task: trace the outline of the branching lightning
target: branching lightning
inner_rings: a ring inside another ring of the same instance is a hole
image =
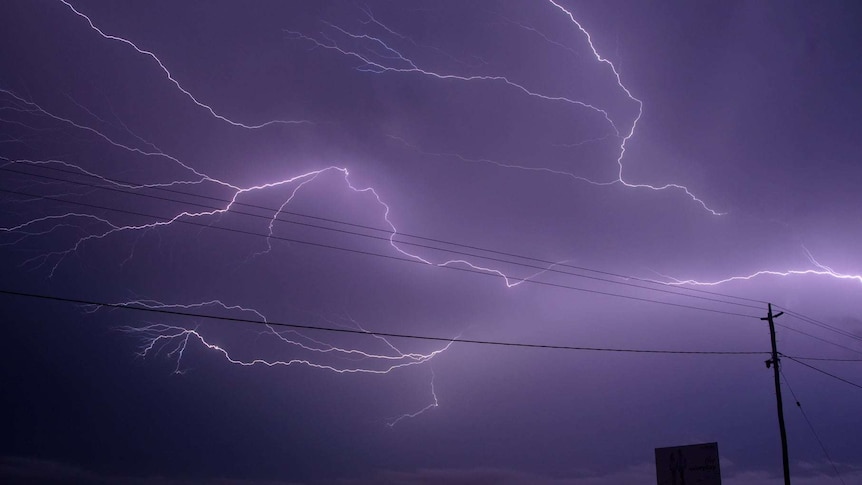
[[[222,207],[210,210],[182,210],[162,220],[133,224],[121,222],[114,217],[78,212],[52,213],[0,228],[0,232],[14,237],[3,244],[17,244],[27,239],[48,236],[65,228],[74,228],[87,232],[66,248],[40,254],[24,261],[23,265],[50,265],[49,276],[53,276],[64,260],[87,245],[126,232],[138,232],[167,227],[181,220],[213,217],[228,213],[239,199],[250,193],[288,188],[290,192],[269,221],[266,249],[253,255],[262,256],[272,252],[271,239],[279,215],[305,186],[327,173],[339,174],[348,189],[358,194],[369,194],[382,210],[383,220],[390,229],[389,244],[397,253],[424,264],[440,266],[458,265],[500,276],[509,289],[542,273],[538,272],[525,278],[512,278],[500,270],[462,259],[436,261],[405,250],[396,243],[397,229],[390,217],[391,208],[373,187],[357,187],[351,181],[347,167],[332,165],[282,179],[244,187],[213,177],[196,169],[133,133],[120,121],[125,131],[145,147],[118,141],[96,127],[50,111],[36,102],[8,89],[0,88],[5,110],[52,122],[63,127],[91,135],[114,148],[136,156],[166,160],[190,174],[189,178],[138,184],[119,183],[80,164],[58,159],[5,159],[0,170],[16,166],[57,167],[91,177],[105,187],[115,187],[133,191],[147,189],[208,184],[231,190],[230,201]],[[430,353],[403,353],[389,341],[379,337],[392,353],[374,353],[355,348],[336,347],[294,332],[280,332],[267,324],[266,319],[259,311],[214,300],[202,303],[168,304],[153,300],[134,300],[122,304],[152,308],[189,308],[215,307],[226,311],[251,312],[267,326],[266,335],[274,337],[286,347],[307,355],[288,359],[236,357],[226,346],[213,343],[200,328],[189,328],[161,323],[121,327],[122,331],[142,338],[141,356],[165,355],[176,360],[175,373],[184,373],[183,358],[190,343],[196,342],[233,364],[244,366],[302,366],[339,373],[360,373],[385,374],[397,369],[424,363],[448,349],[451,343]],[[122,43],[153,60],[175,87],[196,105],[218,119],[235,127],[257,129],[276,124],[295,124],[304,122],[276,120],[254,125],[237,122],[218,113],[180,84],[166,66],[153,52],[140,48],[133,41],[104,32],[86,15],[64,0],[59,0],[103,38]],[[418,412],[403,415],[388,423],[391,427],[403,419],[415,416],[439,404],[431,380],[433,402]],[[362,366],[330,362],[332,356],[362,359]],[[101,123],[106,121],[67,95],[73,104]],[[3,120],[36,131],[40,129],[18,120]],[[386,50],[392,57],[406,63],[411,63],[396,51]],[[51,200],[80,195],[75,193],[52,194]]]
[[[803,250],[809,261],[815,268],[805,269],[779,270],[759,270],[745,275],[733,276],[718,280],[710,281],[704,281],[692,279],[683,280],[664,275],[670,284],[677,285],[704,286],[716,286],[732,282],[741,281],[746,281],[761,277],[766,277],[770,276],[783,277],[808,275],[826,277],[841,280],[848,280],[862,283],[862,275],[854,274],[841,273],[828,266],[824,265],[817,261],[808,249],[803,246]]]
[[[561,175],[598,186],[620,184],[626,187],[660,191],[672,189],[681,191],[712,215],[724,215],[724,213],[712,209],[686,186],[674,183],[659,185],[629,182],[624,177],[624,159],[629,141],[634,137],[637,126],[643,115],[643,102],[625,86],[615,65],[596,50],[591,36],[575,18],[571,12],[553,0],[549,3],[564,13],[584,36],[596,61],[610,68],[616,84],[629,100],[637,105],[637,114],[628,127],[621,129],[606,110],[587,102],[560,95],[545,94],[532,90],[524,84],[502,75],[462,75],[420,67],[415,61],[379,37],[365,33],[356,33],[328,22],[323,23],[335,33],[361,43],[363,52],[343,46],[325,33],[320,33],[318,38],[296,31],[284,30],[291,38],[307,41],[315,47],[333,51],[359,61],[358,71],[376,74],[393,73],[422,75],[442,80],[469,82],[491,82],[502,83],[526,95],[548,102],[561,102],[587,109],[601,115],[620,140],[616,162],[618,166],[617,178],[607,181],[597,181],[568,172],[493,161],[485,159],[480,160],[504,168],[539,171]],[[400,39],[405,37],[392,30],[366,10],[367,22],[379,26],[383,31]],[[546,35],[539,33],[545,40],[549,40]],[[462,159],[468,157],[452,154]],[[528,30],[536,31],[531,26]]]
[[[4,94],[31,113],[40,115],[94,135],[116,148],[138,155],[163,158],[175,163],[196,177],[191,180],[172,180],[167,182],[133,185],[115,182],[73,163],[57,160],[10,160],[0,166],[2,168],[17,164],[32,165],[58,165],[98,179],[106,185],[132,189],[154,188],[209,183],[233,190],[230,200],[223,208],[204,211],[182,211],[164,220],[142,224],[126,225],[113,223],[105,218],[97,218],[107,226],[102,232],[95,232],[79,239],[67,249],[46,253],[27,260],[25,265],[36,261],[43,262],[54,259],[51,269],[52,275],[64,258],[75,252],[89,241],[103,239],[116,233],[144,230],[170,225],[181,219],[220,215],[229,212],[240,197],[250,193],[294,185],[290,195],[273,215],[268,227],[270,237],[279,215],[294,198],[303,186],[315,180],[319,175],[329,172],[337,172],[342,175],[347,188],[358,194],[370,194],[383,211],[383,220],[391,230],[389,241],[392,248],[402,255],[428,265],[444,266],[461,265],[500,276],[508,287],[514,287],[542,273],[537,273],[527,277],[511,277],[499,270],[461,259],[455,259],[436,262],[401,248],[395,240],[398,232],[390,217],[391,208],[373,187],[358,188],[351,183],[348,168],[334,165],[307,172],[280,180],[243,187],[212,177],[193,168],[179,159],[160,151],[148,151],[116,141],[98,129],[49,112],[39,105],[11,91],[0,88],[0,94]],[[35,219],[10,227],[0,228],[2,232],[21,232],[30,226],[35,226],[45,222],[60,221],[67,217],[81,217],[75,213],[50,215]],[[24,236],[36,236],[35,232],[24,232]],[[268,238],[267,248],[261,255],[272,249]]]
[[[426,412],[439,406],[439,402],[434,385],[435,375],[432,367],[428,366],[431,371],[430,389],[433,400],[431,403],[415,412],[403,414],[394,418],[387,422],[387,426],[393,427],[401,421],[405,419],[414,418]]]
[[[96,32],[105,39],[116,41],[127,45],[140,54],[149,57],[154,60],[170,82],[196,105],[210,113],[214,117],[233,126],[249,129],[256,129],[278,124],[293,124],[310,123],[309,121],[303,120],[273,120],[258,124],[246,124],[232,120],[216,112],[211,106],[200,101],[189,91],[180,84],[161,60],[152,52],[138,47],[134,42],[119,36],[108,34],[95,25],[89,16],[81,12],[66,0],[59,0],[76,15],[84,19],[92,30]]]
[[[385,374],[399,368],[421,364],[429,361],[450,347],[456,338],[441,348],[428,353],[404,353],[384,337],[369,332],[357,325],[358,329],[383,342],[390,353],[377,353],[355,348],[337,347],[307,336],[295,330],[279,330],[269,324],[265,316],[257,310],[236,305],[228,305],[218,300],[189,304],[168,304],[153,300],[130,300],[116,305],[157,309],[199,309],[212,308],[243,314],[251,314],[262,323],[266,330],[257,333],[258,337],[264,336],[272,338],[283,347],[279,353],[302,353],[313,357],[284,359],[246,358],[234,357],[224,346],[215,344],[205,338],[201,330],[163,324],[154,324],[143,326],[122,326],[119,330],[140,337],[142,341],[140,356],[147,357],[163,353],[176,360],[175,373],[183,373],[182,359],[190,340],[197,341],[206,348],[220,354],[231,364],[246,366],[265,366],[270,367],[298,365],[340,373],[358,373]],[[341,364],[321,363],[320,355],[334,361],[342,360]],[[92,307],[87,310],[93,313],[99,311],[100,307]],[[362,362],[362,367],[355,362]]]
[[[0,157],[0,170],[54,168],[95,180],[97,186],[88,192],[49,191],[63,182],[30,181],[37,193],[16,187],[16,199],[4,199],[4,203],[25,207],[39,201],[74,203],[100,188],[112,188],[134,193],[152,189],[204,187],[227,191],[226,204],[207,210],[177,209],[167,216],[145,222],[95,210],[48,211],[36,217],[7,215],[0,230],[0,246],[20,246],[38,239],[49,240],[55,248],[24,260],[22,266],[46,269],[51,277],[69,257],[120,235],[166,229],[185,220],[215,221],[254,194],[278,195],[279,202],[266,223],[265,248],[249,255],[256,258],[274,257],[272,242],[279,218],[308,186],[334,176],[342,188],[375,208],[388,231],[388,251],[428,266],[466,268],[498,276],[508,289],[516,287],[567,261],[561,261],[529,275],[512,275],[500,268],[476,260],[435,258],[406,249],[399,241],[394,212],[376,187],[360,185],[351,179],[351,171],[344,163],[323,163],[317,168],[250,185],[236,183],[208,174],[132,132],[115,114],[117,121],[128,136],[115,136],[102,125],[91,124],[93,118],[107,125],[107,120],[67,95],[70,101],[92,119],[86,122],[9,88],[0,87],[0,116],[0,123],[33,133],[56,131],[82,137],[128,156],[166,164],[184,174],[180,177],[159,174],[158,167],[147,167],[154,180],[131,183],[118,182],[86,162],[74,161],[58,156],[44,158]],[[547,0],[551,7],[564,15],[584,37],[596,62],[610,70],[615,86],[637,107],[637,114],[629,123],[613,119],[608,110],[589,102],[557,94],[546,94],[530,88],[529,83],[501,74],[463,74],[432,69],[423,65],[395,45],[399,43],[431,49],[463,67],[484,68],[484,62],[473,67],[438,48],[421,45],[390,27],[365,8],[360,23],[370,32],[356,32],[324,20],[326,31],[314,35],[285,29],[288,38],[357,62],[356,70],[373,75],[408,75],[455,83],[495,83],[542,103],[562,103],[601,119],[605,136],[584,141],[579,144],[618,139],[616,179],[596,180],[568,171],[423,149],[402,138],[389,136],[413,150],[431,156],[455,158],[463,162],[490,165],[498,168],[563,177],[601,187],[614,185],[656,191],[672,190],[682,192],[711,215],[720,215],[685,186],[673,183],[654,185],[629,182],[624,177],[624,158],[643,114],[644,103],[624,85],[617,67],[597,51],[591,36],[569,10],[554,0]],[[193,328],[165,323],[127,324],[119,329],[141,340],[141,357],[165,356],[176,361],[174,372],[181,374],[188,370],[185,361],[190,345],[198,345],[230,364],[247,367],[303,367],[342,374],[387,374],[399,369],[429,363],[431,403],[417,411],[396,416],[386,424],[391,427],[405,419],[416,417],[439,406],[431,360],[449,349],[456,338],[432,352],[404,352],[390,340],[370,332],[351,319],[351,327],[361,329],[379,349],[366,342],[354,347],[330,344],[293,330],[282,330],[270,325],[261,310],[230,303],[227,298],[191,303],[167,303],[149,298],[120,302],[126,307],[199,309],[254,316],[264,329],[256,334],[277,344],[273,356],[246,355],[228,343],[222,343],[203,324]],[[210,116],[237,129],[258,130],[277,125],[312,124],[307,120],[274,120],[253,124],[239,122],[222,114],[182,84],[156,54],[123,37],[108,33],[67,0],[58,0],[102,39],[125,45],[156,64],[173,86],[187,99]],[[806,250],[815,270],[763,271],[712,282],[671,279],[672,284],[709,286],[766,275],[819,275],[862,282],[862,276],[839,273],[815,260]],[[557,47],[574,51],[531,26],[507,19],[510,23],[535,34]],[[29,144],[26,136],[6,134],[0,144]],[[71,242],[59,248],[59,242],[71,232]],[[99,312],[97,306],[85,310]],[[134,258],[134,247],[127,259]]]

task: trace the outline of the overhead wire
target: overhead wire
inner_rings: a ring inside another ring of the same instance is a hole
[[[817,361],[840,362],[862,362],[862,359],[846,359],[842,358],[822,357],[816,357],[794,356],[791,357],[797,360],[810,361]]]
[[[402,232],[397,232],[396,236],[405,237],[470,249],[498,255],[518,258],[556,267],[562,267],[672,288],[683,291],[725,297],[766,305],[765,301],[695,288],[690,288],[659,281],[560,262],[466,244]],[[146,187],[144,184],[40,165],[38,168],[100,180],[117,184],[206,199],[233,205],[259,209],[278,214],[285,214],[383,233],[392,234],[392,230],[291,211],[282,208],[278,209],[249,203],[182,191],[165,187]],[[96,184],[91,184],[27,172],[16,171],[7,167],[0,167],[0,169],[14,173],[50,179],[79,185],[83,185],[121,193],[192,205],[218,211],[221,207],[208,206],[193,202],[181,201],[128,191]],[[283,219],[231,210],[232,213],[316,228],[389,241],[389,237],[382,237]],[[399,240],[397,243],[470,256],[538,269],[546,269],[546,267],[539,267],[513,261],[469,253],[454,251],[450,249]],[[592,277],[550,269],[550,271],[619,284],[697,298],[696,296],[683,293],[640,286],[617,281]],[[701,299],[752,308],[760,308],[755,306],[701,297]]]
[[[372,256],[398,261],[427,265],[423,262],[412,258],[400,257],[351,248],[279,236],[258,233],[251,231],[208,224],[199,223],[184,219],[177,219],[173,223],[182,224],[223,231],[301,244],[322,248]],[[619,298],[668,306],[748,318],[759,318],[752,315],[665,301],[585,288],[528,278],[507,277],[508,279],[527,283]],[[99,205],[67,200],[49,196],[40,196],[23,192],[0,189],[0,192],[29,197],[39,197],[43,199],[80,206],[166,221],[172,220],[172,217],[161,216]],[[435,267],[484,275],[499,278],[498,274],[485,271],[448,265],[443,266],[435,265]]]
[[[299,330],[354,334],[378,337],[400,338],[418,340],[498,346],[577,351],[586,351],[647,354],[697,355],[753,355],[768,354],[768,351],[702,351],[593,347],[527,343],[444,337],[341,328],[318,326],[266,320],[256,320],[244,318],[214,315],[178,310],[100,301],[10,290],[0,289],[0,294],[21,297],[99,307],[119,309],[202,319],[290,328]]]
[[[775,306],[784,311],[788,316],[804,322],[833,332],[852,339],[862,341],[862,337],[845,330],[838,327],[813,318],[787,308]]]
[[[147,187],[141,184],[128,181],[97,176],[89,173],[64,170],[54,167],[38,166],[41,168],[78,176],[94,178],[115,184],[155,190],[176,194],[212,200],[265,210],[276,213],[273,217],[230,209],[231,213],[259,218],[374,239],[394,242],[392,236],[408,237],[528,260],[616,277],[685,290],[760,303],[762,301],[717,292],[681,287],[658,281],[557,262],[438,239],[404,233],[394,233],[390,230],[359,224],[279,209],[171,189],[164,187]],[[400,240],[396,243],[494,261],[587,279],[719,303],[757,309],[760,308],[751,305],[688,294],[661,288],[656,288],[564,271],[551,267],[542,267],[504,259]],[[136,192],[132,192],[108,186],[87,183],[26,172],[12,170],[7,166],[0,169],[18,174],[37,177],[131,195],[195,206],[212,210],[222,210],[223,208]],[[383,237],[330,227],[277,218],[279,214],[286,214],[375,231],[388,233],[391,237]],[[788,314],[802,321],[858,340],[862,338],[804,315],[785,309]],[[818,340],[855,352],[862,353],[853,349],[787,326],[779,325],[787,329]],[[56,198],[18,193],[32,197],[40,197],[71,204],[88,205],[83,203]],[[288,239],[273,235],[255,234],[262,237],[308,244],[310,242]],[[89,204],[90,207],[116,211],[117,209]],[[134,213],[141,216],[159,218],[153,215]],[[383,257],[388,256],[360,251],[360,252]],[[445,267],[452,269],[468,270],[465,268]],[[235,230],[248,234],[254,234],[249,231]],[[533,280],[527,280],[541,284],[546,283]],[[401,260],[410,260],[407,258],[393,258]],[[697,307],[703,310],[712,311],[714,310]],[[584,291],[587,289],[569,288]],[[509,278],[515,280],[524,280],[517,278]],[[346,248],[331,248],[346,250]],[[127,213],[133,211],[119,211]],[[190,221],[176,221],[186,223]]]
[[[775,325],[785,329],[831,345],[846,350],[862,355],[862,351],[846,346],[841,344],[803,331],[783,324],[775,323]]]
[[[780,372],[785,384],[790,392],[800,412],[823,452],[833,469],[837,478],[841,481],[841,483],[846,485],[836,465],[819,436],[792,388],[782,369]]]
[[[793,357],[782,354],[782,356],[801,365],[802,365],[820,373],[828,376],[845,383],[857,388],[862,389],[862,385],[833,374],[819,368],[797,359]]]

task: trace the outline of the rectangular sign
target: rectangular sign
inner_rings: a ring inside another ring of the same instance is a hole
[[[716,442],[682,446],[661,448],[655,448],[656,473],[658,485],[721,485],[718,447]]]

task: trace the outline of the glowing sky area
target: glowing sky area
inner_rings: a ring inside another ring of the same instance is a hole
[[[653,484],[653,448],[717,441],[725,484],[783,484],[769,339],[767,301],[786,313],[777,320],[791,469],[796,485],[862,482],[862,225],[862,90],[862,10],[856,2],[506,1],[237,2],[14,0],[0,4],[0,246],[2,322],[0,481],[7,483]]]

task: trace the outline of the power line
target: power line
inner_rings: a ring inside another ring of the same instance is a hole
[[[547,260],[539,258],[501,251],[434,238],[398,232],[397,236],[406,237],[486,252],[488,253],[528,260],[548,265],[563,267],[652,284],[675,288],[686,291],[725,297],[756,303],[767,304],[764,301],[694,288],[689,288],[648,279]],[[239,206],[250,207],[280,214],[286,214],[384,233],[392,235],[392,230],[316,216],[258,205],[245,203],[216,197],[190,193],[164,187],[147,187],[143,184],[123,180],[97,176],[92,174],[64,170],[54,167],[40,166],[40,168],[68,174],[99,179],[117,184],[135,186],[170,193],[201,198]],[[0,169],[14,173],[92,187],[110,191],[191,205],[214,210],[221,210],[221,208],[134,192],[127,191],[96,184],[91,184],[27,172],[23,172],[0,166]],[[761,308],[755,306],[685,294],[668,290],[663,290],[551,269],[549,271],[634,287],[702,299],[751,308]],[[232,213],[316,228],[389,241],[389,237],[380,237],[328,227],[231,210]],[[527,265],[522,263],[443,248],[404,241],[397,241],[403,244],[443,251],[534,268],[547,270],[547,268]]]
[[[472,253],[452,250],[428,245],[403,241],[396,241],[400,244],[478,258],[549,272],[562,274],[587,279],[679,296],[755,309],[759,309],[759,307],[747,304],[722,300],[695,295],[690,295],[660,288],[654,288],[630,283],[574,273],[549,267],[540,266]],[[280,219],[276,216],[272,217],[235,210],[231,209],[230,213],[303,226],[388,242],[393,242],[389,237],[376,236],[340,229],[295,221]],[[104,190],[169,202],[174,202],[211,210],[224,210],[223,208],[133,192],[129,192],[109,187],[85,184],[87,186],[98,188]],[[75,183],[67,180],[35,175],[39,177],[66,182]],[[103,207],[103,209],[116,211],[117,210]],[[264,237],[273,238],[269,235],[260,235]],[[73,204],[78,203],[73,201],[65,201]],[[270,209],[274,212],[278,212],[278,209]],[[548,263],[555,266],[559,263]],[[17,173],[24,173],[20,172],[11,171]]]
[[[398,243],[470,256],[551,272],[560,273],[572,276],[680,296],[752,308],[758,308],[751,305],[680,293],[664,289],[647,287],[639,285],[574,273],[492,257],[463,252],[427,245],[402,241]],[[86,186],[108,191],[195,206],[212,210],[223,210],[222,208],[135,192],[130,192],[112,187],[91,184],[26,172],[22,172],[3,167],[1,169],[9,172]],[[345,248],[337,247],[271,235],[215,226],[203,225],[184,220],[179,220],[175,222],[213,228],[274,239],[354,252],[403,261],[418,262],[416,260]],[[601,294],[606,294],[631,299],[687,308],[691,308],[740,316],[749,316],[742,314],[666,302],[580,288],[534,280],[525,280],[538,284]],[[331,231],[391,242],[390,237],[382,237],[334,228],[239,211],[232,209],[231,213],[272,220]],[[303,217],[319,219],[334,223],[358,227],[376,231],[384,231],[392,235],[392,230],[387,231],[382,229],[341,221],[313,216],[244,203],[234,202],[233,205],[243,205],[275,212],[276,216],[280,213],[288,213]],[[43,195],[43,198],[65,203],[153,218],[161,218],[157,216],[78,202]],[[859,337],[796,312],[791,312],[792,316],[804,322],[859,340]],[[779,326],[814,339],[848,350],[862,354],[861,352],[845,346],[784,325]],[[624,278],[628,278],[668,286],[667,284],[639,278],[560,263],[560,265]],[[476,246],[468,246],[441,240],[434,240],[446,244],[464,247],[538,261],[544,260],[486,249]],[[172,193],[218,200],[228,203],[232,201],[159,187],[150,188]],[[62,170],[51,167],[42,167],[68,174],[86,175],[90,177],[99,178],[93,175]],[[444,266],[450,269],[455,269],[494,276],[486,272],[449,266]],[[138,185],[128,181],[104,178],[104,180],[119,184]],[[40,197],[36,195],[11,191],[4,191],[30,197]],[[731,295],[722,295],[742,299],[744,298]],[[416,236],[428,240],[434,239]],[[166,221],[170,218],[160,217]],[[753,302],[758,300],[746,299]]]
[[[311,331],[319,331],[381,337],[400,338],[419,340],[499,346],[576,351],[587,351],[625,353],[656,354],[687,355],[760,355],[768,352],[760,351],[694,351],[614,348],[574,346],[544,344],[533,344],[527,343],[441,337],[370,331],[342,328],[337,328],[280,322],[255,320],[242,318],[212,315],[191,312],[104,302],[9,290],[0,290],[0,294],[22,297],[101,307],[139,311],[185,317],[199,318],[239,323],[244,323],[282,327]]]
[[[862,351],[857,350],[846,346],[811,334],[786,325],[776,324],[776,325],[788,330],[831,345],[853,352],[858,354],[862,354]]]
[[[795,362],[818,372],[838,380],[855,387],[862,389],[862,385],[853,382],[843,378],[835,375],[816,367],[806,363],[793,357],[787,356],[785,354],[784,358],[785,357]]]
[[[209,197],[156,187],[152,189],[174,193],[218,200],[233,205],[245,205],[277,213],[273,217],[230,209],[230,213],[319,229],[389,242],[393,242],[391,237],[376,236],[347,230],[277,218],[279,213],[285,213],[368,229],[398,236],[415,237],[451,245],[470,248],[482,251],[541,262],[554,267],[539,266],[488,256],[406,241],[396,241],[400,244],[446,252],[535,269],[547,272],[559,273],[576,277],[685,297],[755,309],[761,308],[747,304],[687,294],[667,289],[656,288],[560,270],[555,266],[567,267],[621,278],[637,280],[670,287],[669,284],[577,266],[507,253],[440,240],[404,234],[372,227],[285,211],[277,209]],[[223,208],[140,193],[121,190],[117,188],[79,182],[4,168],[2,169],[10,172],[96,188],[103,190],[158,200],[185,204],[211,210],[224,210]],[[106,179],[116,183],[132,184],[132,182]],[[62,173],[74,173],[66,171]]]
[[[857,340],[862,341],[862,337],[859,336],[848,331],[835,326],[791,310],[784,308],[782,308],[788,315],[799,320],[839,334],[845,337]]]
[[[792,356],[793,359],[808,361],[817,361],[840,362],[862,362],[862,359],[844,359],[840,358],[818,357],[808,357]]]
[[[781,371],[782,377],[796,404],[808,426],[821,448],[824,454],[835,472],[836,476],[841,482],[843,484],[845,483],[837,467],[828,452],[825,446],[815,430],[813,425],[802,407],[800,402],[792,388],[783,371]]]
[[[392,230],[385,229],[262,206],[181,191],[164,187],[149,187],[129,181],[96,176],[92,174],[59,169],[54,167],[38,166],[41,168],[67,174],[94,178],[117,184],[122,184],[182,195],[196,197],[265,210],[276,213],[273,217],[230,209],[231,213],[270,220],[390,242],[390,238],[278,218],[278,214],[287,214],[385,233],[392,234]],[[405,241],[396,241],[402,244],[505,263],[550,272],[641,289],[714,302],[758,309],[752,305],[682,293],[665,289],[648,287],[630,283],[563,271],[558,269],[532,265],[514,261]],[[680,287],[647,279],[546,260],[438,239],[396,232],[396,236],[409,237],[496,254],[502,255],[611,276],[678,288],[685,290],[755,302],[761,301],[753,299],[696,289]],[[108,187],[28,172],[23,172],[0,166],[0,169],[13,173],[86,186],[108,191],[195,206],[211,210],[223,210],[223,208],[136,192],[131,192],[113,187]],[[832,331],[841,335],[862,341],[858,336],[788,309],[787,313],[804,322]],[[856,350],[784,325],[779,326],[820,341],[862,354]],[[303,243],[302,241],[261,234],[257,236]],[[71,204],[86,205],[82,203],[49,197],[43,197],[48,199]],[[91,207],[127,213],[131,212],[101,206],[87,205]],[[39,197],[33,194],[18,194],[33,197]],[[158,217],[150,215],[135,213],[147,217]],[[381,258],[388,255],[375,254]],[[394,258],[402,261],[408,258]],[[240,231],[249,234],[255,234],[247,231]]]
[[[427,265],[426,263],[410,258],[405,258],[357,249],[278,236],[272,236],[239,229],[200,223],[183,219],[177,219],[172,223],[177,223],[259,237],[266,237],[277,240],[307,245],[320,248],[378,257],[398,261]],[[675,307],[748,318],[758,318],[758,317],[746,314],[658,300],[572,286],[527,278],[508,277],[509,279],[538,285],[607,296],[611,296],[636,301],[645,302]],[[81,202],[70,201],[49,196],[39,196],[22,192],[0,189],[1,192],[30,197],[38,197],[63,203],[116,212],[154,219],[168,221],[174,219],[171,217],[160,216]],[[434,265],[434,267],[460,271],[494,277],[499,277],[498,274],[474,269],[454,266],[442,266]]]

